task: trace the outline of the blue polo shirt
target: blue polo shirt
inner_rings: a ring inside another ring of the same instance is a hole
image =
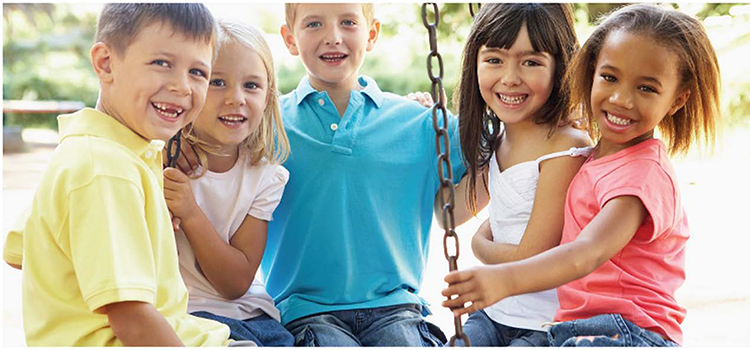
[[[434,199],[439,186],[435,140],[431,111],[418,103],[390,93],[383,93],[370,77],[359,77],[360,90],[353,90],[344,116],[340,117],[327,93],[315,91],[305,76],[295,90],[281,98],[282,117],[291,146],[291,154],[284,165],[291,174],[285,192],[270,224],[267,246],[261,267],[265,275],[267,289],[281,311],[282,323],[286,324],[300,317],[331,311],[370,308],[410,303],[425,305],[425,301],[417,295],[427,260]],[[458,183],[465,170],[461,160],[457,118],[450,116],[449,123],[454,181]]]

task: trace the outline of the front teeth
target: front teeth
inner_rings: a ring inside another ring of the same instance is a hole
[[[172,106],[167,104],[154,102],[153,105],[156,108],[164,115],[171,118],[175,118],[179,115],[184,111],[183,108],[179,107],[175,108]]]
[[[622,126],[626,126],[632,123],[633,121],[629,119],[626,119],[617,117],[605,112],[605,117],[606,115],[607,120],[614,124]]]
[[[339,60],[344,58],[347,56],[344,54],[339,54],[337,55],[322,55],[321,58],[325,60],[330,61]]]
[[[219,117],[223,120],[224,120],[232,122],[240,122],[245,120],[246,118],[239,116],[222,116],[224,117]]]
[[[525,100],[528,95],[510,96],[505,95],[501,94],[498,94],[499,97],[501,101],[507,104],[515,105],[521,103]]]

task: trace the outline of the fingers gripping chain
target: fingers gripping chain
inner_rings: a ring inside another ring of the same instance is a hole
[[[439,197],[442,202],[441,206],[444,210],[442,217],[442,222],[445,229],[444,241],[444,252],[449,265],[449,271],[457,270],[457,261],[459,254],[459,243],[455,232],[453,177],[450,155],[450,144],[448,130],[448,119],[445,104],[442,79],[444,74],[443,60],[437,48],[437,26],[439,22],[439,11],[437,3],[423,3],[422,8],[422,19],[429,35],[430,51],[427,57],[427,65],[428,75],[432,83],[431,90],[432,99],[436,102],[432,108],[432,120],[436,135],[436,150],[441,193]],[[470,342],[467,336],[463,333],[460,316],[454,317],[455,335],[449,339],[449,346],[454,346],[457,339],[462,339],[465,346],[470,346]],[[427,5],[431,5],[434,13],[434,24],[428,21]],[[448,243],[448,238],[453,238],[455,245],[455,254],[449,254]],[[433,74],[433,62],[437,62],[439,76]],[[438,108],[441,112],[442,123],[439,123],[438,114]],[[449,195],[446,201],[442,194],[446,191]]]

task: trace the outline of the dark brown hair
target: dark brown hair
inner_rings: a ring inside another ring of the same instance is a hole
[[[548,124],[551,135],[561,121],[565,120],[564,115],[568,109],[569,94],[562,83],[568,64],[579,46],[574,27],[572,8],[570,4],[524,4],[495,3],[482,6],[475,18],[463,52],[463,62],[459,87],[454,95],[455,102],[458,106],[461,147],[469,178],[474,178],[489,162],[496,147],[500,136],[500,121],[487,106],[480,93],[477,72],[477,60],[479,50],[483,45],[487,47],[509,49],[515,41],[523,25],[526,24],[530,41],[535,51],[548,53],[554,57],[555,69],[552,80],[553,86],[550,97],[533,117],[535,124]],[[468,201],[471,211],[476,210],[476,189],[473,181],[469,181]]]
[[[566,77],[566,82],[571,92],[572,109],[582,110],[588,117],[588,128],[592,139],[597,140],[600,134],[592,112],[591,99],[591,92],[596,64],[600,51],[610,33],[620,30],[651,38],[676,54],[679,60],[678,73],[681,79],[680,90],[687,89],[690,93],[687,103],[672,116],[666,116],[657,127],[669,141],[668,146],[670,154],[685,153],[693,141],[703,140],[709,145],[713,145],[715,138],[716,121],[720,112],[719,94],[720,74],[717,57],[701,23],[687,14],[674,10],[669,10],[652,5],[638,4],[624,7],[610,14],[595,30],[574,59]]]
[[[170,24],[176,32],[183,34],[189,38],[203,41],[210,44],[215,48],[215,21],[211,13],[203,4],[195,3],[112,3],[104,5],[99,18],[97,32],[95,38],[96,42],[102,42],[113,48],[117,54],[124,54],[127,48],[137,36],[142,28],[158,22]]]

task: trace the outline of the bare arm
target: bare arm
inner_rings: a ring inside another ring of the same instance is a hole
[[[469,191],[469,185],[470,177],[467,173],[454,188],[454,215],[455,225],[459,226],[473,217],[474,215],[469,208],[469,204],[467,199],[467,195]],[[488,205],[489,201],[489,194],[485,189],[485,185],[487,177],[487,171],[488,167],[474,178],[477,198],[476,211],[478,212]],[[441,201],[439,196],[442,195],[445,202],[449,199],[449,194],[448,190],[439,190],[436,194],[433,210],[440,228],[444,228],[442,220],[443,214],[443,209],[440,205]]]
[[[183,344],[170,325],[163,316],[158,312],[154,306],[148,303],[136,301],[127,301],[107,305],[103,308],[103,312],[107,314],[109,322],[116,337],[126,346],[183,346]]]
[[[480,226],[472,241],[472,248],[476,257],[485,264],[497,264],[520,260],[533,256],[558,245],[561,237],[564,220],[564,209],[566,194],[570,183],[585,160],[583,157],[560,157],[543,161],[540,165],[540,174],[530,219],[519,244],[498,243],[493,241],[489,224]]]
[[[264,252],[267,235],[268,222],[247,215],[228,244],[221,238],[205,214],[196,203],[186,175],[176,169],[165,169],[165,196],[168,206],[173,213],[182,220],[181,227],[187,238],[202,270],[208,280],[225,299],[237,299],[246,293],[254,278]]]
[[[648,214],[644,206],[638,197],[628,196],[621,196],[608,201],[602,209],[582,231],[575,241],[554,248],[533,257],[512,263],[476,267],[465,271],[458,271],[448,274],[445,279],[450,285],[441,292],[445,296],[459,295],[454,299],[443,302],[443,306],[451,308],[456,315],[477,311],[495,303],[509,296],[551,289],[588,275],[619,252],[631,239]]]

